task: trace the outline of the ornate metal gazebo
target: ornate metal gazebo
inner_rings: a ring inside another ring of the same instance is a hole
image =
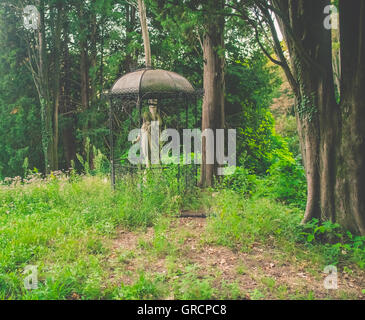
[[[111,182],[114,189],[117,177],[123,176],[126,172],[131,173],[136,172],[141,169],[141,166],[132,165],[126,161],[125,157],[117,152],[132,143],[127,140],[128,132],[132,129],[141,128],[142,120],[142,110],[150,99],[157,99],[160,112],[168,117],[168,124],[170,128],[176,128],[181,134],[183,129],[194,128],[198,128],[198,100],[203,94],[203,90],[196,90],[186,78],[174,72],[159,69],[143,68],[127,74],[118,79],[110,90],[106,95],[109,99],[110,105],[109,113]],[[194,177],[196,182],[197,172],[197,165],[190,165],[192,170],[181,170],[179,163],[177,179],[181,180],[181,175],[184,175],[186,184],[188,183],[188,172]],[[162,165],[160,168],[165,169]]]

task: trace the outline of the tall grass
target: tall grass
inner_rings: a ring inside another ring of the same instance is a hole
[[[256,244],[279,249],[280,255],[286,259],[293,257],[297,259],[311,261],[313,265],[318,264],[322,267],[328,265],[339,265],[343,267],[355,263],[360,269],[365,269],[365,237],[354,236],[349,232],[342,230],[338,224],[333,224],[328,221],[320,225],[315,220],[305,225],[300,224],[304,212],[296,206],[285,205],[269,197],[264,197],[260,194],[256,194],[246,197],[237,191],[226,189],[217,193],[211,202],[211,216],[208,225],[207,241],[244,251],[250,251]]]
[[[215,196],[211,210],[212,215],[208,225],[210,233],[215,242],[219,244],[243,250],[249,250],[255,242],[272,242],[274,238],[277,242],[282,238],[286,238],[295,239],[298,232],[301,216],[300,210],[286,207],[270,199],[264,198],[254,198],[256,199],[242,197],[242,195],[232,190],[224,190]]]
[[[176,180],[172,171],[163,174],[151,173],[144,174],[137,184],[126,178],[119,183],[115,191],[111,190],[109,178],[101,176],[67,176],[61,173],[53,174],[45,179],[35,175],[22,182],[19,178],[6,180],[7,185],[0,185],[0,298],[7,299],[29,298],[34,299],[61,299],[70,298],[73,292],[78,292],[82,298],[99,298],[103,296],[101,292],[105,275],[103,269],[103,257],[107,252],[102,240],[115,234],[116,227],[122,225],[126,228],[151,227],[161,214],[176,214],[183,200],[179,194]],[[23,285],[24,276],[22,272],[27,265],[34,265],[38,266],[40,289],[28,292]]]

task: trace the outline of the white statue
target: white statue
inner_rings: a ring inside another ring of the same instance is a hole
[[[158,150],[159,153],[161,149],[161,134],[162,120],[158,111],[157,104],[157,100],[152,98],[149,102],[149,112],[146,111],[143,115],[143,123],[141,128],[141,132],[134,143],[141,142],[141,156],[143,159],[143,164],[149,169],[151,165],[151,154],[152,150]],[[159,132],[159,138],[155,139],[151,138],[152,122],[158,122]]]

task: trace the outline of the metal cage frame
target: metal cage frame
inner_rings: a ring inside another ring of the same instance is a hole
[[[175,106],[182,106],[182,108],[178,108],[178,112],[185,110],[185,119],[181,119],[181,115],[179,116],[178,123],[184,123],[186,130],[189,126],[188,112],[193,106],[194,125],[196,129],[198,122],[198,106],[197,108],[198,99],[202,98],[204,94],[203,90],[195,90],[191,84],[184,78],[178,74],[163,70],[157,70],[161,73],[173,74],[180,81],[179,77],[186,81],[186,86],[180,84],[179,88],[176,84],[172,83],[170,88],[163,87],[164,82],[160,88],[157,82],[152,90],[143,90],[143,78],[149,70],[155,70],[151,68],[145,68],[134,71],[142,73],[137,86],[132,87],[128,86],[121,88],[116,87],[119,81],[133,74],[133,72],[125,75],[117,80],[110,91],[103,94],[109,100],[109,129],[110,159],[110,175],[112,188],[115,189],[118,170],[123,173],[124,172],[132,173],[141,170],[143,166],[132,165],[126,166],[116,162],[120,160],[115,158],[115,137],[118,133],[116,123],[118,117],[127,116],[124,120],[131,120],[129,128],[130,131],[133,120],[133,110],[137,109],[138,115],[138,128],[141,128],[142,120],[142,111],[143,103],[151,99],[157,99],[162,104],[167,101],[173,101]],[[197,183],[197,164],[193,164],[193,172]],[[178,167],[178,185],[181,178],[181,165],[179,162]],[[189,183],[187,174],[185,170],[185,188]],[[165,169],[162,165],[160,168]],[[163,112],[165,110],[160,107]]]

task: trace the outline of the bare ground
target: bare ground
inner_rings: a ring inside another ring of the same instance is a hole
[[[179,269],[185,274],[187,266],[194,266],[197,279],[210,279],[211,286],[215,289],[214,298],[219,299],[356,299],[365,300],[365,295],[363,291],[365,284],[364,272],[353,266],[350,273],[338,270],[338,290],[325,290],[323,282],[327,275],[309,261],[298,260],[294,257],[283,259],[279,248],[274,248],[257,244],[248,252],[240,252],[226,247],[213,245],[206,241],[205,237],[207,220],[203,218],[178,218],[171,221],[164,234],[166,243],[171,243],[170,247],[165,250],[155,250],[154,245],[155,232],[153,228],[149,228],[144,231],[132,232],[121,229],[117,231],[116,237],[110,244],[111,253],[105,262],[110,283],[116,285],[120,284],[131,285],[137,280],[139,272],[143,271],[153,277],[159,275],[166,275],[166,282],[172,282],[180,276],[172,271]],[[224,284],[234,284],[240,293],[230,297],[229,289],[222,288]],[[172,292],[161,299],[175,299]]]

